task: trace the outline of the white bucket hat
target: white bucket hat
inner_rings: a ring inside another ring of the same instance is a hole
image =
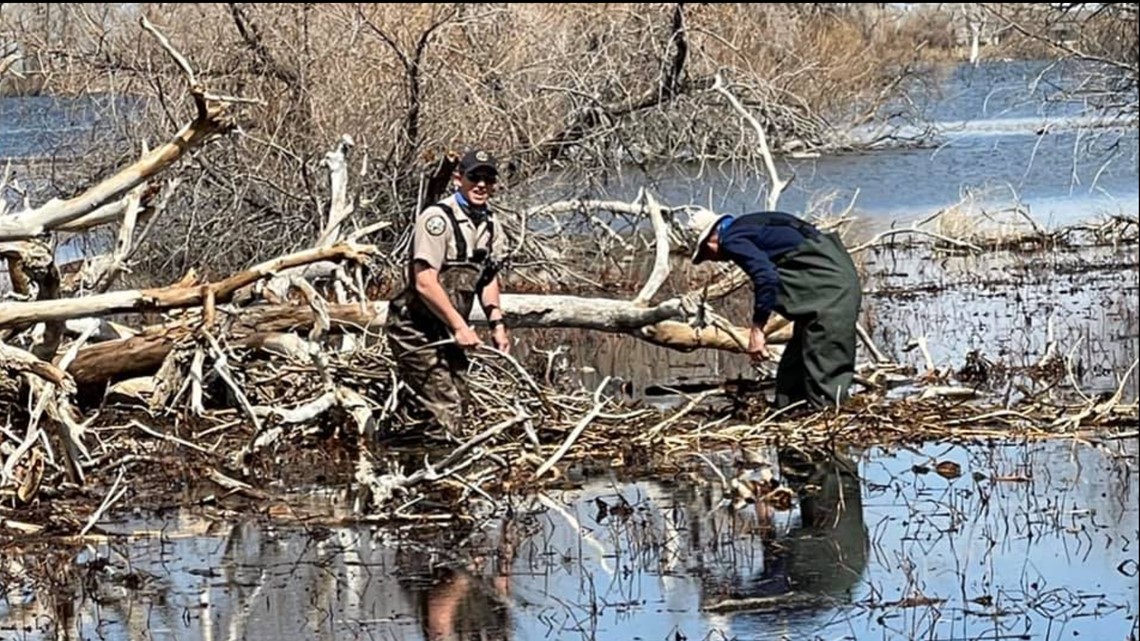
[[[721,215],[706,209],[701,208],[695,210],[690,214],[688,224],[690,231],[698,235],[695,243],[691,259],[694,264],[699,264],[705,260],[700,257],[705,242],[722,220],[731,217],[727,215]]]

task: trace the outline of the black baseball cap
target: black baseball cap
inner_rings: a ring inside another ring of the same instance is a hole
[[[481,149],[471,149],[461,158],[458,168],[460,172],[466,175],[480,170],[487,171],[493,175],[497,175],[497,160],[493,155],[486,151]]]

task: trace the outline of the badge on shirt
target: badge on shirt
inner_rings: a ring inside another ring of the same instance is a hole
[[[437,214],[428,219],[425,223],[425,228],[428,233],[433,236],[440,236],[446,229],[446,222],[442,215]]]

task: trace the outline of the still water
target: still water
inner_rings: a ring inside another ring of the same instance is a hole
[[[853,212],[872,229],[912,220],[964,202],[963,210],[977,216],[1018,203],[1047,228],[1109,214],[1137,215],[1140,210],[1140,137],[1133,122],[1093,113],[1073,102],[1048,102],[1043,87],[1072,86],[1073,77],[1042,74],[1045,65],[1038,63],[994,63],[950,68],[935,92],[917,96],[917,122],[889,130],[898,140],[913,139],[920,131],[929,134],[920,148],[896,148],[866,153],[847,153],[808,158],[783,158],[777,163],[782,179],[792,179],[778,206],[789,212],[840,211],[854,202]],[[636,169],[588,189],[602,196],[631,199],[643,185],[652,187],[670,204],[694,202],[728,214],[764,209],[768,182],[762,168],[730,163],[689,163],[656,169],[649,177]],[[579,181],[542,186],[565,197],[580,197],[587,188]],[[855,138],[874,138],[865,132]]]
[[[241,521],[211,522],[187,510],[160,521],[120,520],[105,524],[111,532],[152,532],[134,540],[90,546],[76,557],[77,573],[66,608],[47,612],[45,596],[9,587],[7,603],[0,602],[0,637],[46,639],[53,633],[84,639],[386,639],[595,639],[603,641],[702,639],[942,639],[1136,639],[1138,607],[1138,482],[1135,438],[1095,448],[1058,441],[974,447],[935,443],[915,450],[857,452],[785,475],[785,481],[808,492],[789,511],[761,510],[751,503],[732,507],[707,474],[626,482],[613,476],[586,479],[575,488],[512,500],[510,513],[479,527],[453,527],[445,537],[421,537],[368,527],[270,526]],[[933,470],[945,461],[960,465],[960,477],[946,478]]]

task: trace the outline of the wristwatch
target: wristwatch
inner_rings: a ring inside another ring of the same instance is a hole
[[[493,320],[489,320],[489,325],[492,330],[504,325],[502,319],[495,319]]]

